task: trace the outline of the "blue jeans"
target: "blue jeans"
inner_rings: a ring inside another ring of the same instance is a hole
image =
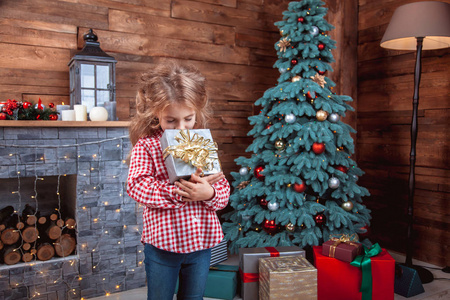
[[[177,296],[177,300],[202,300],[206,284],[209,268],[211,256],[211,249],[208,249],[190,253],[175,253],[162,250],[155,247],[149,244],[145,244],[144,252],[145,256],[144,260],[147,278],[148,300],[172,300],[174,295],[177,281],[179,278],[179,286]]]

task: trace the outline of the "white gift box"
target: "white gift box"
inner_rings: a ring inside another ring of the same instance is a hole
[[[196,172],[197,167],[192,164],[192,160],[198,161],[189,156],[193,153],[200,153],[203,158],[206,158],[207,166],[202,168],[204,175],[208,175],[215,174],[221,171],[221,166],[218,158],[217,149],[217,145],[213,140],[209,129],[173,130],[166,129],[164,132],[160,140],[163,153],[165,157],[165,165],[167,169],[171,184],[180,179],[189,179],[191,174]],[[184,154],[185,161],[181,158]]]

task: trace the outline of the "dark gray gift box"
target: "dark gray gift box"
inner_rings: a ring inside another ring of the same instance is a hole
[[[170,182],[173,183],[180,179],[189,179],[190,175],[195,172],[197,168],[189,163],[184,162],[181,158],[176,158],[169,154],[165,159],[165,165],[167,169],[169,177]],[[166,129],[163,134],[160,140],[163,153],[167,148],[171,146],[176,146],[180,144],[175,138],[181,136],[180,131],[182,130],[172,129]],[[202,137],[207,140],[214,144],[211,134],[209,129],[193,129],[189,130],[184,130],[184,133],[187,134],[192,138],[196,133],[198,137]],[[219,173],[221,170],[221,168],[216,151],[213,162],[211,170],[204,170],[203,175],[209,175]]]
[[[282,246],[280,247],[271,247],[249,248],[239,248],[239,265],[241,272],[241,296],[243,300],[257,300],[259,297],[259,258],[282,256],[298,256],[305,257],[305,252],[302,248],[295,246]],[[253,278],[249,280],[245,278]]]

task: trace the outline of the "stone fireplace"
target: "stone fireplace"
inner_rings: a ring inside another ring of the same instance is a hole
[[[126,122],[106,122],[104,127],[97,126],[95,122],[43,122],[33,122],[34,126],[10,125],[0,128],[0,209],[10,204],[19,214],[26,204],[36,207],[44,214],[58,207],[63,215],[76,218],[76,249],[72,254],[66,257],[55,256],[48,261],[33,260],[29,262],[21,261],[13,265],[0,264],[0,299],[84,299],[145,286],[145,276],[143,247],[140,242],[141,218],[142,208],[126,194],[126,182],[128,167],[125,161],[130,149]],[[21,124],[21,121],[6,121],[12,124]]]

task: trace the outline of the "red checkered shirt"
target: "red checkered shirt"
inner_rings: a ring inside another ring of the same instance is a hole
[[[167,251],[179,253],[188,253],[213,247],[223,239],[223,232],[216,212],[226,207],[230,193],[230,187],[226,178],[213,185],[215,196],[209,201],[184,202],[181,196],[175,193],[176,186],[170,183],[167,170],[164,164],[160,140],[163,131],[159,131],[156,135],[140,138],[132,150],[127,187],[127,194],[138,202],[144,205],[143,218],[143,229],[141,241]]]

